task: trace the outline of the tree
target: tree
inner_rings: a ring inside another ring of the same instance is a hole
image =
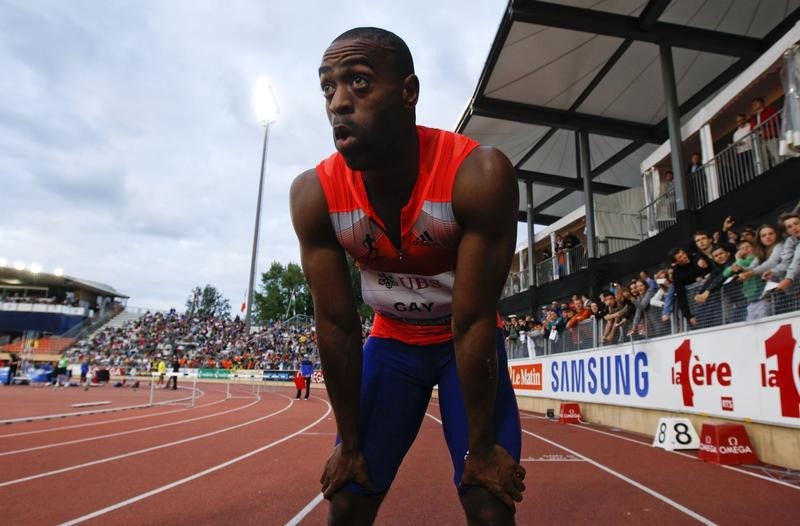
[[[262,273],[260,287],[255,293],[254,306],[254,317],[261,326],[267,324],[272,320],[282,320],[297,314],[313,316],[313,306],[309,288],[300,266],[295,263],[290,263],[284,267],[280,262],[273,262],[267,272]]]
[[[186,312],[191,315],[208,316],[229,317],[231,310],[229,301],[221,295],[215,287],[207,284],[202,289],[198,286],[194,288],[186,303]]]
[[[295,263],[290,263],[285,266],[278,262],[273,262],[268,271],[261,274],[261,282],[254,299],[253,317],[259,325],[265,325],[274,320],[285,320],[297,314],[301,314],[313,317],[314,313],[312,296],[307,282],[300,266]],[[353,260],[348,256],[347,261],[358,312],[362,318],[371,317],[373,313],[372,309],[364,303],[361,294],[360,273]]]

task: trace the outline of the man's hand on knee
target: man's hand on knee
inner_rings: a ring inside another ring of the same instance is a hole
[[[492,449],[484,454],[476,454],[470,451],[465,458],[464,471],[462,476],[461,485],[465,486],[475,485],[483,487],[493,494],[509,508],[515,511],[515,502],[522,502],[522,494],[525,490],[524,480],[526,471],[502,446],[495,444]]]
[[[360,451],[349,453],[342,450],[341,443],[335,447],[327,462],[320,480],[322,487],[322,493],[325,498],[330,500],[334,494],[348,483],[352,481],[357,483],[369,491],[374,491],[374,487],[369,479],[366,461],[363,455]]]

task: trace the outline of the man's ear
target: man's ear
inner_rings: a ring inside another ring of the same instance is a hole
[[[414,74],[410,74],[403,79],[403,88],[402,95],[404,104],[410,108],[415,108],[419,98],[419,82],[418,77]]]

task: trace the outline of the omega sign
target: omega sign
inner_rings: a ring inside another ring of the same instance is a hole
[[[740,445],[738,439],[734,436],[727,437],[727,445],[721,445],[718,447],[712,444],[712,436],[708,435],[704,439],[704,443],[700,443],[700,450],[715,454],[718,453],[722,455],[747,454],[755,454],[749,445]]]

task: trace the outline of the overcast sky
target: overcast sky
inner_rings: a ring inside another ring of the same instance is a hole
[[[288,214],[288,191],[292,178],[334,151],[316,73],[322,53],[334,37],[352,27],[370,25],[391,29],[408,42],[421,83],[418,123],[452,130],[476,85],[506,4],[505,0],[462,1],[446,0],[303,2],[268,0],[219,0],[215,1],[1,0],[0,11],[0,259],[40,264],[47,273],[61,266],[67,275],[105,283],[130,296],[129,305],[163,309],[182,308],[193,286],[210,284],[218,288],[236,310],[245,299],[250,262],[263,132],[252,111],[252,87],[259,74],[271,76],[281,111],[280,120],[271,127],[257,271],[264,271],[272,261],[299,262],[299,252]]]

